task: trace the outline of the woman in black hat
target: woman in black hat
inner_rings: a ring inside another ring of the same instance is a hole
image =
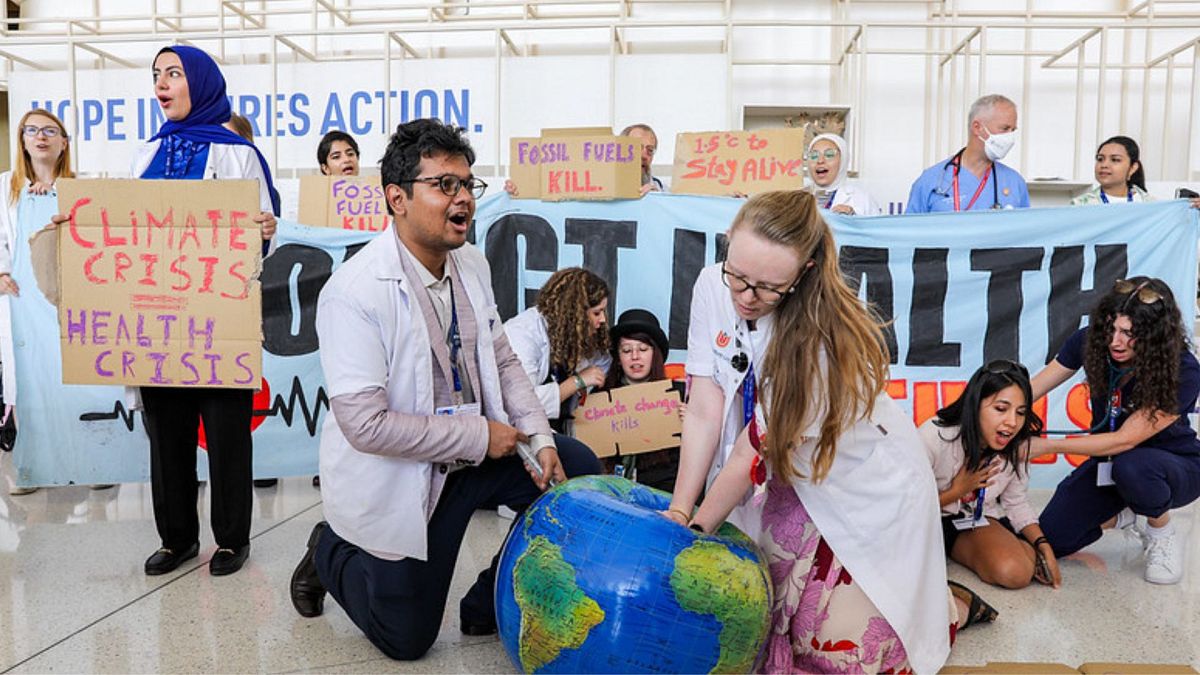
[[[667,379],[665,372],[665,361],[669,348],[667,338],[654,314],[644,309],[630,309],[621,314],[616,324],[610,329],[612,356],[615,367],[610,367],[603,386],[605,390]],[[670,492],[673,491],[679,460],[679,448],[675,447],[640,455],[608,458],[604,460],[607,473],[613,472],[617,463],[623,464],[623,475],[647,485]],[[684,413],[686,406],[681,406],[680,415]]]

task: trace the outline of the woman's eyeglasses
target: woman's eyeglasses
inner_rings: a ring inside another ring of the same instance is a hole
[[[834,149],[827,149],[822,153],[818,151],[812,151],[807,156],[809,161],[814,162],[818,161],[821,157],[823,153],[824,159],[830,160],[835,159],[838,155],[838,150]]]
[[[744,277],[729,271],[722,263],[722,280],[727,287],[735,293],[742,293],[748,289],[752,289],[754,296],[760,301],[768,305],[776,305],[782,300],[784,296],[793,293],[796,289],[799,279],[786,289],[781,290],[764,285],[752,284]],[[804,275],[802,270],[801,277]]]
[[[25,137],[35,137],[40,133],[47,138],[53,138],[58,137],[62,133],[57,126],[51,126],[39,127],[32,125],[28,125],[21,128]]]
[[[1139,284],[1125,279],[1119,279],[1114,282],[1113,289],[1116,293],[1128,296],[1122,308],[1123,310],[1128,307],[1130,301],[1135,297],[1143,304],[1151,305],[1162,301],[1163,295],[1157,291],[1148,287],[1150,280],[1143,281]]]

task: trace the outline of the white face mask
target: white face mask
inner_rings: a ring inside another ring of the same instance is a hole
[[[984,148],[986,156],[993,162],[1002,160],[1014,146],[1016,139],[1016,131],[1012,131],[1007,133],[991,133],[989,129],[989,135],[987,139],[984,139]]]

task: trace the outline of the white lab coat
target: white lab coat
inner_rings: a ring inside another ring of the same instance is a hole
[[[721,280],[721,264],[717,263],[704,268],[700,273],[693,288],[688,340],[686,371],[689,376],[707,377],[720,387],[723,395],[722,428],[717,450],[706,480],[706,487],[710,486],[727,462],[737,437],[744,425],[744,409],[739,390],[751,367],[739,371],[733,365],[733,358],[744,354],[756,371],[760,368],[772,331],[774,317],[770,314],[756,321],[756,331],[750,331],[746,321],[737,316],[729,290]],[[761,509],[750,504],[747,498],[733,512],[728,519],[750,536],[755,538],[758,534]]]
[[[2,370],[3,397],[6,403],[14,405],[17,395],[14,359],[14,349],[12,333],[10,295],[0,295],[0,366]],[[17,216],[17,202],[10,199],[10,183],[12,176],[11,170],[0,173],[0,272],[11,273],[12,258],[11,253],[16,238]]]
[[[885,392],[877,397],[872,418],[860,420],[838,439],[836,457],[827,478],[817,485],[805,480],[793,480],[794,489],[827,544],[900,638],[916,673],[937,673],[948,658],[950,617],[945,563],[936,482],[922,442],[912,421]],[[811,476],[811,458],[820,429],[816,420],[803,432],[804,439],[794,454],[796,468]]]
[[[329,398],[356,393],[385,384],[389,410],[412,415],[434,415],[432,348],[426,322],[413,292],[426,292],[419,280],[405,277],[396,238],[389,231],[369,243],[331,276],[318,298],[317,327],[323,345],[320,353]],[[333,414],[326,416],[320,443],[320,469],[324,516],[339,536],[380,557],[427,559],[427,526],[445,481],[446,466],[399,456],[371,454],[356,450],[344,436]],[[477,323],[476,357],[478,362],[480,401],[487,418],[507,424],[493,339],[501,327],[491,288],[491,274],[485,258],[474,246],[467,245],[448,254],[458,270]]]
[[[535,392],[549,420],[559,419],[560,414],[559,385],[553,382],[547,383],[550,367],[550,345],[546,321],[536,307],[531,307],[505,322],[504,328],[512,348],[520,360],[534,387]],[[607,372],[612,363],[611,354],[597,353],[584,359],[576,368],[577,372],[594,365]],[[570,400],[569,409],[574,408],[579,395],[574,395]]]

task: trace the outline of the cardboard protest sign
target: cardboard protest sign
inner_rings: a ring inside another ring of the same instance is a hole
[[[780,128],[752,131],[682,133],[677,135],[671,192],[679,194],[727,195],[736,192],[751,194],[773,190],[802,188],[804,168],[805,133],[803,129]]]
[[[301,176],[298,220],[301,224],[351,230],[377,232],[385,230],[391,221],[379,176],[314,176]]]
[[[259,387],[262,369],[261,290],[257,279],[261,260],[261,227],[251,219],[259,212],[259,189],[257,181],[60,180],[57,185],[60,207],[70,220],[57,228],[60,336],[64,383],[247,388]]]
[[[540,137],[512,138],[510,142],[510,178],[518,189],[517,198],[549,201],[630,199],[641,197],[641,141],[632,137],[613,136],[610,129],[583,128],[579,129],[544,129]]]
[[[682,403],[680,393],[674,389],[670,380],[661,380],[590,394],[583,405],[577,407],[574,414],[574,428],[576,437],[591,448],[598,457],[639,454],[671,447],[678,446],[682,424],[678,413]]]

